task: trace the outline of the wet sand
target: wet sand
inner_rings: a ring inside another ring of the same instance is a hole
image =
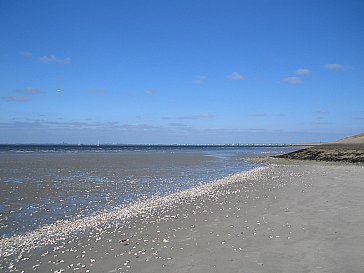
[[[52,223],[62,219],[70,219],[84,217],[96,211],[104,210],[119,206],[146,195],[150,195],[163,189],[164,193],[172,192],[184,187],[192,187],[202,175],[199,176],[199,172],[204,175],[213,165],[219,166],[213,158],[201,153],[150,153],[142,152],[134,154],[110,153],[79,153],[0,153],[0,237],[23,233],[43,225]]]
[[[79,222],[58,222],[57,224],[21,237],[10,239],[3,239],[0,246],[1,272],[197,272],[360,272],[364,272],[364,217],[362,211],[364,204],[364,167],[359,165],[345,165],[295,162],[291,165],[278,160],[269,166],[233,176],[202,186],[162,198],[156,197],[153,202],[141,203],[132,208],[116,210],[112,212],[85,218]]]

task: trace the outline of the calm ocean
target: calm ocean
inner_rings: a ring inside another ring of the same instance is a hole
[[[164,195],[189,188],[239,172],[249,170],[258,166],[246,160],[250,157],[293,151],[292,147],[273,147],[251,146],[247,147],[227,146],[86,146],[49,145],[0,145],[0,236],[9,236],[26,232],[61,219],[75,219],[129,204],[140,198],[147,198],[155,194]]]

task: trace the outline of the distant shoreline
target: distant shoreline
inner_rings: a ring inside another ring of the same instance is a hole
[[[44,144],[28,143],[30,144],[23,143],[18,144],[0,144],[0,147],[7,147],[5,146],[14,147],[21,147],[25,146],[34,147],[43,147],[47,146],[60,147],[280,147],[303,146],[312,146],[312,144],[300,144],[270,143],[264,144],[266,143],[256,144],[66,144],[68,143],[60,144],[56,144],[52,143],[48,144]]]

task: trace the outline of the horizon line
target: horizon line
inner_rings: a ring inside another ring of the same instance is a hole
[[[55,146],[76,146],[74,147],[87,146],[97,147],[104,146],[168,146],[224,146],[283,146],[302,145],[299,143],[208,143],[180,144],[176,143],[170,144],[160,143],[156,144],[136,143],[113,143],[87,144],[81,143],[83,144],[69,143],[0,143],[0,146],[44,146],[48,145]]]

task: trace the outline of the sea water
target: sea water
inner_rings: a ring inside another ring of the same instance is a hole
[[[0,236],[5,237],[24,233],[44,225],[53,223],[59,220],[73,220],[119,207],[128,205],[140,199],[147,199],[154,195],[164,195],[183,190],[221,178],[235,173],[249,170],[258,166],[247,159],[253,156],[267,155],[292,151],[292,147],[274,146],[267,147],[257,146],[120,146],[115,145],[99,146],[44,145],[0,145]]]

